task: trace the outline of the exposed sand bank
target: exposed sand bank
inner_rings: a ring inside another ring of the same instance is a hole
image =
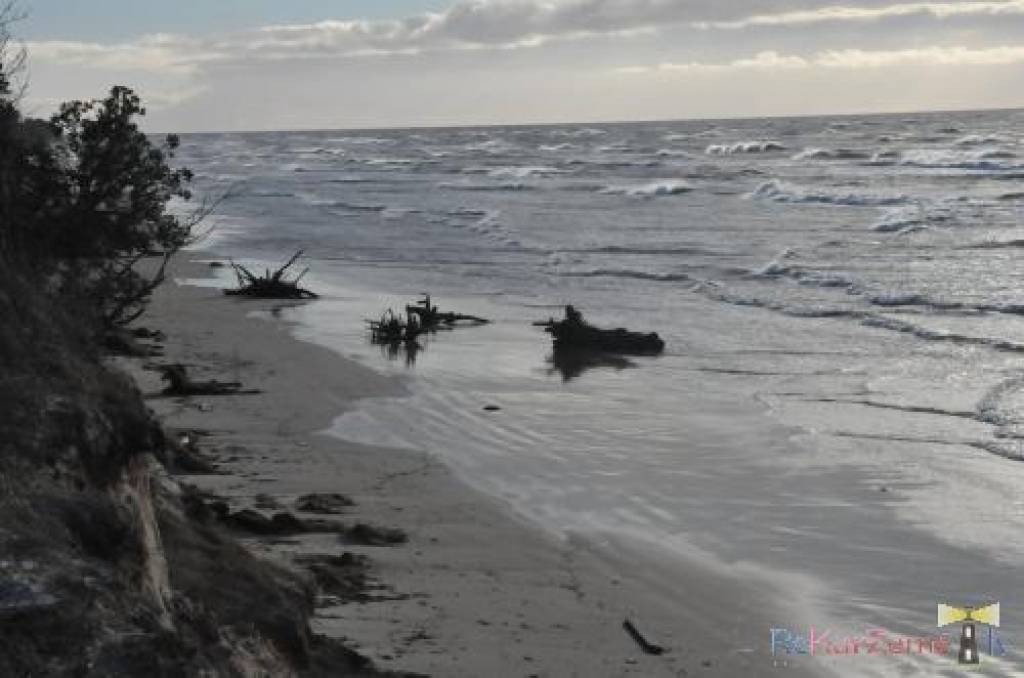
[[[398,527],[409,533],[409,543],[393,547],[352,547],[339,544],[336,535],[310,535],[282,541],[250,540],[253,549],[287,561],[298,552],[338,554],[346,550],[369,554],[382,587],[374,601],[323,608],[315,622],[316,631],[348,638],[382,667],[419,671],[438,676],[554,676],[799,675],[809,667],[821,676],[828,665],[774,667],[768,650],[771,625],[798,623],[737,572],[722,572],[700,565],[641,558],[610,541],[603,543],[553,536],[517,518],[513,512],[459,482],[439,461],[424,453],[361,446],[322,434],[340,412],[355,407],[359,398],[401,394],[401,383],[320,347],[293,339],[286,324],[271,317],[275,303],[225,298],[218,289],[167,284],[158,293],[142,325],[167,332],[166,355],[150,363],[183,362],[195,377],[240,381],[260,394],[179,399],[155,397],[148,401],[170,428],[207,431],[201,447],[227,474],[189,479],[243,507],[274,501],[289,509],[296,497],[309,492],[341,492],[356,500],[341,519]],[[621,627],[628,615],[651,640],[668,648],[664,656],[645,655]],[[157,394],[162,386],[155,371],[136,371],[144,393]],[[172,273],[179,278],[201,277],[209,270],[202,264],[184,262]]]

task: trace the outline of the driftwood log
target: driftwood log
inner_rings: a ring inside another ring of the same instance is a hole
[[[627,355],[657,355],[663,352],[665,345],[663,340],[655,333],[632,332],[624,328],[604,329],[591,325],[584,320],[582,313],[571,306],[566,306],[564,320],[550,320],[533,323],[552,335],[554,350],[577,349]]]
[[[163,379],[168,382],[168,386],[163,391],[165,395],[178,396],[197,396],[251,394],[260,392],[257,390],[242,390],[242,384],[238,382],[225,382],[213,380],[198,382],[191,379],[188,375],[185,366],[180,364],[161,366],[160,371]]]
[[[309,269],[305,269],[297,276],[290,279],[285,276],[286,272],[302,255],[304,251],[298,250],[283,266],[272,272],[268,268],[262,276],[257,276],[246,267],[233,261],[229,262],[236,274],[238,285],[236,289],[225,290],[225,294],[232,296],[239,296],[268,299],[312,299],[319,298],[317,294],[298,285]]]
[[[367,320],[371,335],[371,342],[379,344],[411,344],[416,342],[417,338],[423,334],[426,330],[416,315],[408,313],[404,318],[389,308],[381,316],[379,320]]]
[[[623,623],[623,627],[630,636],[645,653],[653,655],[662,655],[666,649],[659,645],[651,643],[644,637],[633,623],[627,618]]]
[[[445,326],[450,327],[460,323],[475,325],[489,324],[489,320],[477,316],[448,312],[441,312],[437,306],[432,304],[432,300],[430,294],[424,293],[423,298],[411,305],[406,306],[407,315],[417,317],[422,327],[426,329],[435,329]]]

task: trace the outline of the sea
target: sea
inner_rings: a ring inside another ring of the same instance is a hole
[[[198,248],[213,256],[272,268],[302,249],[303,282],[323,298],[280,309],[299,335],[383,372],[402,376],[404,396],[363,400],[336,420],[331,433],[356,442],[430,452],[470,484],[542,529],[627,549],[633,543],[670,561],[699,561],[798,603],[805,619],[849,629],[878,627],[921,636],[935,631],[935,604],[966,605],[1001,602],[1003,656],[987,658],[981,672],[1011,676],[1024,653],[1024,110],[889,115],[465,128],[186,134],[176,161],[195,170],[197,195],[222,199]],[[595,325],[659,332],[668,347],[661,357],[555,360],[548,335],[531,323],[560,315],[572,303]],[[415,301],[424,292],[443,309],[490,318],[491,324],[431,334],[413,351],[371,345],[365,321]],[[927,668],[906,656],[900,670],[940,675],[953,666]]]

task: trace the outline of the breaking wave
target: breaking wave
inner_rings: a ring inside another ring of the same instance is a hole
[[[684,273],[661,273],[623,269],[594,269],[594,270],[570,272],[563,274],[569,277],[580,277],[587,278],[604,277],[634,279],[661,282],[695,282],[694,278]]]
[[[652,197],[678,195],[694,190],[692,185],[682,180],[662,180],[638,185],[626,186],[609,186],[601,189],[600,192],[605,194],[624,195],[635,197]]]
[[[708,155],[729,155],[749,153],[762,153],[783,151],[787,148],[781,143],[773,141],[745,141],[732,144],[713,144],[708,146],[704,152]]]
[[[771,180],[762,184],[746,196],[752,199],[759,199],[782,203],[807,204],[822,204],[848,206],[880,206],[901,205],[910,203],[911,199],[904,194],[892,195],[847,192],[843,193],[834,193],[812,190],[777,180]]]
[[[517,191],[532,190],[536,188],[535,186],[521,182],[487,183],[451,182],[441,182],[438,187],[444,189],[464,191]]]
[[[792,157],[795,160],[802,160],[815,159],[832,160],[855,159],[868,159],[872,157],[867,153],[850,149],[837,149],[813,148],[807,148]]]

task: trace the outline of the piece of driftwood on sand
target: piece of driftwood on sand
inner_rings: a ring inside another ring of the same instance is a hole
[[[266,299],[316,299],[319,295],[298,285],[309,269],[305,269],[297,276],[290,279],[284,276],[286,272],[302,255],[304,251],[298,250],[283,266],[272,272],[268,268],[262,276],[257,276],[244,266],[233,261],[229,263],[235,271],[238,282],[238,288],[224,291],[226,295]]]
[[[580,312],[570,305],[566,307],[564,320],[551,319],[534,323],[535,326],[541,327],[552,336],[555,350],[584,350],[629,355],[658,355],[664,351],[664,341],[655,333],[644,333],[630,331],[624,328],[606,329],[596,327],[586,322]]]
[[[460,324],[475,325],[489,324],[489,320],[476,316],[451,312],[441,312],[437,306],[432,304],[432,299],[428,293],[424,293],[422,298],[414,304],[406,305],[406,312],[408,316],[417,318],[421,327],[427,330],[432,330],[444,327],[449,328]]]
[[[203,381],[195,381],[188,376],[185,366],[180,364],[160,366],[160,372],[163,379],[169,383],[162,393],[166,395],[177,396],[201,396],[255,394],[261,391],[251,389],[247,390],[242,390],[242,384],[238,382],[226,382],[213,380]]]
[[[391,309],[387,309],[378,320],[367,320],[371,335],[371,342],[379,344],[413,344],[426,330],[416,315],[407,312],[405,318]]]

